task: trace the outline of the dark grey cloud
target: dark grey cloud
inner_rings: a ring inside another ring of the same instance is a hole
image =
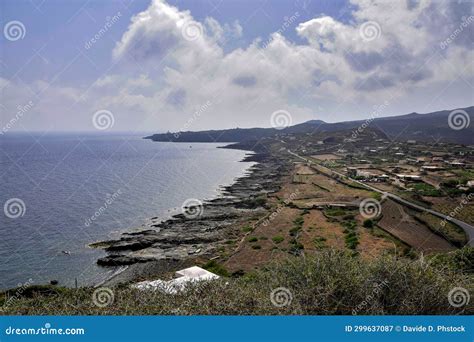
[[[418,7],[419,3],[419,0],[407,0],[407,9],[412,10]]]
[[[354,53],[346,52],[344,56],[346,60],[349,64],[353,70],[360,72],[367,72],[372,70],[386,61],[383,55],[379,53],[373,52],[366,52]]]
[[[241,76],[234,78],[232,81],[232,83],[246,88],[249,87],[256,85],[257,81],[256,77],[252,76]]]

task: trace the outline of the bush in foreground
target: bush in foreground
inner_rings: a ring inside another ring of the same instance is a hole
[[[466,289],[468,295],[473,290],[472,275],[457,272],[451,268],[434,266],[422,259],[414,261],[387,256],[370,262],[346,253],[328,250],[309,257],[295,257],[268,267],[264,270],[237,278],[223,278],[217,281],[197,284],[178,294],[168,295],[160,292],[134,290],[126,286],[116,287],[103,292],[92,288],[70,289],[59,288],[51,292],[39,292],[29,291],[28,295],[6,303],[5,293],[0,298],[4,313],[37,315],[58,314],[77,315],[81,314],[134,315],[142,314],[187,315],[293,315],[378,314],[382,315],[391,314],[473,314],[474,308],[471,302],[457,308],[449,303],[448,295],[454,287]],[[8,295],[14,295],[14,289]]]

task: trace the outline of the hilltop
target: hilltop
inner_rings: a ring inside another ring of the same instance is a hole
[[[449,122],[449,115],[454,110],[445,110],[424,114],[412,113],[398,116],[380,117],[369,116],[367,120],[361,120],[333,123],[329,123],[319,120],[312,120],[282,129],[270,128],[238,128],[218,130],[210,130],[194,132],[189,131],[183,132],[155,134],[145,138],[156,141],[179,142],[241,142],[249,140],[257,140],[279,134],[309,133],[315,136],[324,132],[333,132],[347,130],[354,130],[363,125],[367,124],[385,133],[388,138],[400,141],[409,140],[447,142],[469,145],[474,143],[474,125],[468,125],[464,128],[457,130],[450,127]],[[467,113],[470,123],[474,118],[474,106],[458,109]]]

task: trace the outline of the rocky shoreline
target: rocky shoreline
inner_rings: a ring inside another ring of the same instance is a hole
[[[258,163],[251,167],[246,175],[237,179],[235,183],[223,188],[222,195],[215,199],[206,201],[201,205],[184,209],[199,215],[189,215],[185,212],[173,216],[165,221],[157,223],[152,222],[142,230],[137,232],[124,233],[119,239],[99,242],[89,245],[95,248],[101,248],[107,252],[106,256],[98,259],[97,264],[106,267],[120,267],[130,265],[108,282],[126,282],[169,271],[176,267],[200,260],[207,260],[213,258],[218,250],[232,234],[236,234],[236,228],[241,226],[250,220],[257,220],[266,214],[268,210],[265,206],[266,196],[279,190],[281,181],[281,175],[287,171],[287,165],[285,161],[269,153],[261,146],[253,146],[239,143],[223,147],[251,151],[255,153],[246,157],[243,161],[252,161]]]

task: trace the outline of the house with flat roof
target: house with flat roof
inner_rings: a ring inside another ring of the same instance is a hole
[[[181,270],[175,272],[175,278],[171,280],[165,281],[160,279],[152,281],[144,281],[131,285],[131,287],[141,290],[150,290],[154,291],[157,290],[164,293],[171,294],[175,294],[182,291],[189,285],[193,283],[204,281],[209,281],[214,280],[220,278],[219,276],[200,267],[196,266],[194,266]]]

